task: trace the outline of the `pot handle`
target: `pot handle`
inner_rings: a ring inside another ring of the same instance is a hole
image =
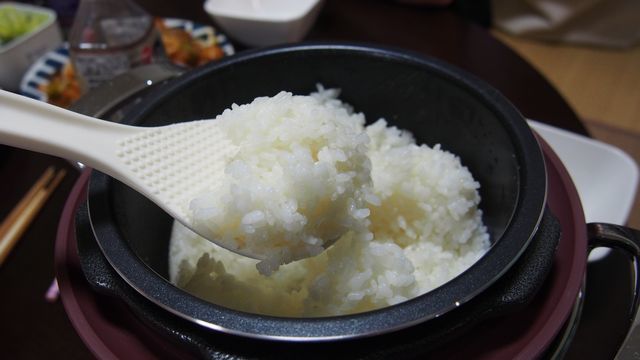
[[[633,302],[628,312],[629,330],[623,344],[616,355],[616,359],[636,359],[640,353],[640,321],[636,321],[637,314],[640,303],[640,231],[623,226],[604,223],[591,223],[586,225],[589,239],[588,247],[590,251],[598,247],[606,247],[618,249],[625,251],[631,256],[633,283]]]

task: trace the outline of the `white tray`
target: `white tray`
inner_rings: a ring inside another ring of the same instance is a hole
[[[559,157],[568,171],[577,189],[585,214],[586,222],[603,222],[624,225],[632,208],[638,186],[639,172],[637,163],[626,153],[615,146],[535,121],[529,120],[530,125],[553,149]],[[601,258],[608,253],[609,249],[595,249],[588,258],[590,262]]]

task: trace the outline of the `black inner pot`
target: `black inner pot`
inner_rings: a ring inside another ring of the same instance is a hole
[[[177,346],[177,350],[209,359],[228,359],[265,358],[277,359],[288,358],[322,359],[337,358],[354,359],[423,358],[444,347],[466,332],[473,331],[474,325],[492,318],[514,314],[520,311],[526,311],[526,307],[543,285],[548,273],[552,269],[554,256],[560,235],[560,224],[548,209],[531,244],[509,272],[481,294],[462,306],[438,318],[390,334],[353,340],[325,343],[285,343],[250,339],[211,331],[178,316],[173,315],[144,298],[123,280],[110,265],[100,250],[93,235],[86,206],[80,206],[75,218],[77,244],[81,267],[90,284],[95,290],[117,297],[126,303],[141,320],[153,330]],[[486,344],[489,348],[495,344]]]
[[[175,122],[215,117],[233,103],[247,103],[259,96],[272,96],[283,90],[305,95],[315,90],[317,84],[341,89],[341,99],[365,114],[370,123],[383,117],[392,125],[411,131],[419,143],[437,144],[458,155],[480,183],[484,218],[493,242],[491,250],[467,271],[441,287],[424,295],[393,307],[356,315],[311,319],[291,319],[248,314],[220,307],[194,297],[170,285],[167,280],[168,246],[172,219],[156,206],[133,190],[103,174],[94,171],[89,187],[89,212],[94,233],[106,258],[125,281],[141,294],[170,312],[215,330],[252,337],[285,340],[332,340],[375,335],[404,328],[440,316],[475,297],[504,274],[525,250],[536,231],[544,209],[546,190],[546,176],[540,148],[523,118],[512,105],[488,85],[457,69],[436,60],[405,52],[362,45],[336,44],[304,44],[245,52],[191,72],[156,89],[123,122],[143,126],[158,126]]]

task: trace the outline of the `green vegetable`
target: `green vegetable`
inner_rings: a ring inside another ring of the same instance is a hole
[[[38,27],[47,20],[48,16],[47,14],[32,12],[19,9],[12,6],[0,7],[0,45],[3,45],[32,31]]]

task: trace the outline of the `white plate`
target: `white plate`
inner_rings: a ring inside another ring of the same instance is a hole
[[[577,189],[585,214],[586,222],[603,222],[624,225],[632,208],[638,186],[639,176],[638,165],[629,155],[617,147],[580,135],[531,120],[528,121],[530,125],[554,150],[568,171]],[[593,261],[601,258],[608,253],[609,249],[596,249],[589,255],[589,261]]]
[[[64,43],[57,48],[46,53],[31,65],[24,75],[20,85],[20,92],[21,94],[38,100],[48,102],[48,95],[41,89],[51,81],[52,77],[70,62],[68,44]]]

